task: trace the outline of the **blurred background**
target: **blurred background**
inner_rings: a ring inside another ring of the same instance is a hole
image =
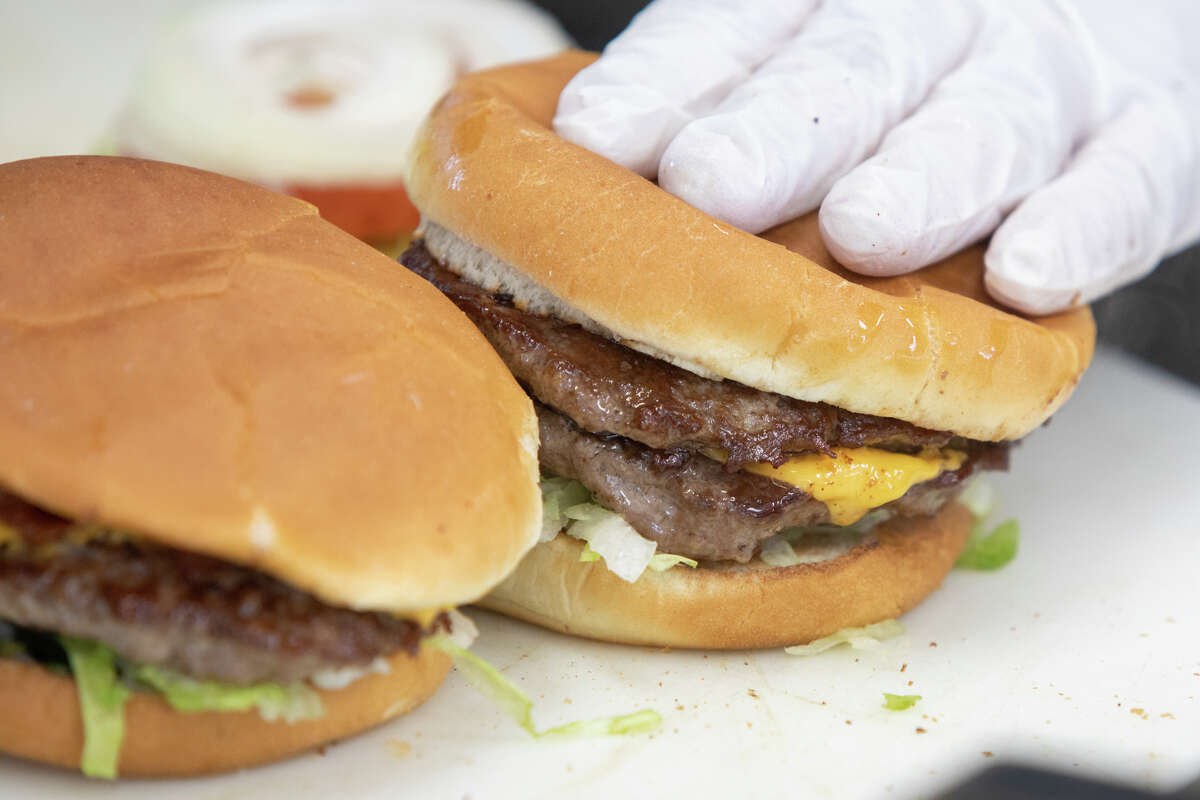
[[[35,5],[21,0],[0,0],[0,160],[78,151],[80,141],[98,142],[109,133],[113,118],[127,98],[123,96],[150,43],[172,17],[204,0],[130,0],[138,8],[137,23],[132,26],[126,16],[118,27],[108,22],[104,4],[85,0],[48,0],[62,10],[50,24],[45,13],[34,13]],[[1094,306],[1101,340],[1200,385],[1200,248],[1195,247],[1168,260],[1147,278],[1110,296]],[[549,11],[579,46],[599,51],[646,3],[642,0],[604,0],[596,3],[577,0],[541,0],[537,4]],[[66,82],[54,65],[67,58],[96,66]],[[55,130],[26,127],[27,120],[39,117],[60,120]]]

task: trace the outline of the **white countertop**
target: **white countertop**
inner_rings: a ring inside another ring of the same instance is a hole
[[[999,573],[953,572],[939,591],[903,620],[909,633],[872,651],[835,650],[815,657],[790,657],[779,651],[723,653],[669,652],[614,646],[563,637],[483,612],[472,612],[483,632],[475,648],[535,697],[538,726],[652,706],[663,714],[663,729],[646,737],[534,742],[453,674],[429,703],[395,723],[317,754],[238,775],[173,783],[131,782],[111,787],[0,756],[0,798],[99,793],[107,797],[238,798],[263,796],[477,798],[694,796],[910,797],[928,795],[989,764],[1014,761],[1159,790],[1174,790],[1200,774],[1200,395],[1200,390],[1102,349],[1071,402],[1013,454],[1013,472],[992,480],[1001,497],[996,520],[1015,515],[1022,523],[1021,553]],[[173,3],[9,2],[0,3],[0,160],[86,150],[103,134],[126,89],[147,34]],[[917,706],[901,713],[881,709],[882,692],[922,694]]]

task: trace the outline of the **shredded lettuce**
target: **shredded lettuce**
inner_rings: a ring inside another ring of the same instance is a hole
[[[16,632],[14,627],[10,624],[0,619],[0,658],[4,658],[15,657],[23,655],[26,651],[24,644],[15,639]],[[3,541],[0,537],[0,547],[3,547]],[[0,532],[2,532],[2,525],[0,525]]]
[[[815,640],[809,644],[786,647],[785,652],[792,655],[814,655],[843,644],[847,644],[854,649],[873,649],[882,641],[902,634],[905,630],[898,620],[890,619],[858,628],[845,628],[825,637]]]
[[[657,553],[652,556],[648,565],[649,569],[656,572],[661,572],[669,569],[674,566],[682,564],[694,569],[698,567],[698,561],[684,556],[666,553]]]
[[[1019,538],[1019,523],[1013,518],[999,524],[988,533],[983,533],[983,520],[979,520],[973,528],[964,551],[956,562],[957,567],[976,570],[996,570],[1008,564],[1017,554]]]
[[[470,651],[455,644],[444,633],[425,639],[423,644],[434,647],[451,656],[458,670],[474,688],[494,703],[528,733],[535,738],[554,737],[587,737],[643,733],[655,730],[661,725],[661,717],[656,711],[645,709],[628,714],[569,723],[540,732],[536,730],[532,718],[533,701],[492,665]]]
[[[457,609],[451,609],[447,612],[450,623],[450,632],[448,636],[453,643],[462,648],[469,648],[478,637],[479,631],[473,620]]]
[[[609,570],[624,580],[632,583],[638,579],[648,567],[657,547],[655,542],[641,536],[620,515],[591,503],[575,505],[565,511],[572,522],[566,530],[567,534],[588,543],[589,548],[604,559],[605,565]]]
[[[591,493],[577,481],[561,478],[550,477],[542,479],[540,485],[543,501],[543,525],[540,537],[540,542],[546,542],[555,538],[569,522],[565,513],[568,508],[591,502]]]
[[[132,668],[132,677],[160,692],[171,707],[183,712],[220,711],[230,712],[256,709],[265,721],[272,722],[280,720],[289,723],[321,717],[324,713],[320,698],[316,691],[303,683],[284,684],[264,683],[246,686],[239,686],[213,681],[196,680],[164,667],[144,665]]]
[[[677,565],[698,566],[698,562],[684,556],[657,552],[657,543],[642,536],[619,515],[595,503],[590,492],[577,481],[551,477],[542,479],[543,517],[542,542],[549,541],[561,532],[586,542],[578,561],[591,562],[603,559],[607,568],[623,580],[634,583],[648,568],[659,573]]]
[[[791,542],[784,535],[778,534],[762,541],[759,554],[760,560],[771,567],[786,567],[800,565],[801,561],[795,551]]]
[[[883,693],[884,701],[882,707],[889,710],[898,711],[906,710],[914,705],[923,698],[919,695],[902,695],[887,693]]]
[[[360,666],[356,665],[340,667],[332,667],[321,670],[311,675],[307,680],[314,686],[323,690],[340,690],[365,677],[372,674],[389,674],[391,670],[386,658],[379,656],[367,664]]]
[[[81,772],[90,777],[116,779],[120,749],[124,738],[124,706],[130,694],[129,689],[119,683],[115,663],[115,654],[109,647],[93,642],[64,636],[59,638],[69,660],[79,695],[84,731],[84,743],[81,761]]]
[[[974,477],[963,490],[958,497],[958,502],[966,506],[977,519],[986,518],[993,510],[995,506],[995,493],[992,484],[981,477]]]

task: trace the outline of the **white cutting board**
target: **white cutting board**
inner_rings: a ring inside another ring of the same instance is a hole
[[[703,653],[619,647],[562,637],[482,612],[472,612],[483,632],[475,648],[535,698],[539,726],[651,706],[662,713],[665,725],[655,735],[573,741],[532,741],[453,674],[430,702],[400,721],[317,754],[234,776],[179,782],[130,782],[114,787],[0,757],[0,798],[99,794],[107,798],[345,798],[730,797],[913,797],[929,795],[990,764],[1009,760],[1159,790],[1173,789],[1200,775],[1200,390],[1103,349],[1069,405],[1013,453],[1014,472],[992,480],[1001,497],[996,519],[1015,515],[1022,523],[1021,554],[998,573],[953,572],[939,592],[903,620],[909,633],[873,651],[836,650],[814,657],[790,657],[781,652]],[[147,35],[174,3],[0,2],[0,160],[86,150],[103,134],[125,91]],[[916,707],[899,713],[881,709],[882,692],[923,695]]]

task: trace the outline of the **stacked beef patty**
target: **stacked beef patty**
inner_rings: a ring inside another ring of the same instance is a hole
[[[764,462],[777,466],[799,453],[832,453],[833,447],[871,447],[912,454],[926,447],[947,447],[967,452],[962,465],[916,485],[883,508],[902,516],[932,515],[959,492],[962,482],[977,469],[1005,469],[1008,443],[979,442],[889,418],[856,413],[822,403],[805,402],[731,381],[706,378],[612,341],[572,323],[519,309],[508,294],[492,293],[465,280],[436,260],[419,239],[401,257],[401,263],[436,286],[472,319],[536,402],[540,426],[540,461],[544,472],[579,480],[601,504],[620,514],[642,535],[656,541],[662,551],[710,561],[750,561],[760,542],[789,527],[830,523],[827,506],[795,486],[739,469],[746,464]],[[723,463],[704,454],[719,449],[728,455]]]
[[[285,683],[308,678],[324,671],[365,666],[405,649],[414,655],[422,636],[449,627],[443,614],[424,630],[415,622],[386,614],[335,608],[262,572],[209,557],[83,527],[31,505],[15,495],[0,491],[0,529],[8,533],[0,542],[0,620],[26,628],[102,641],[130,662],[169,667],[189,676],[243,685],[270,681]]]

